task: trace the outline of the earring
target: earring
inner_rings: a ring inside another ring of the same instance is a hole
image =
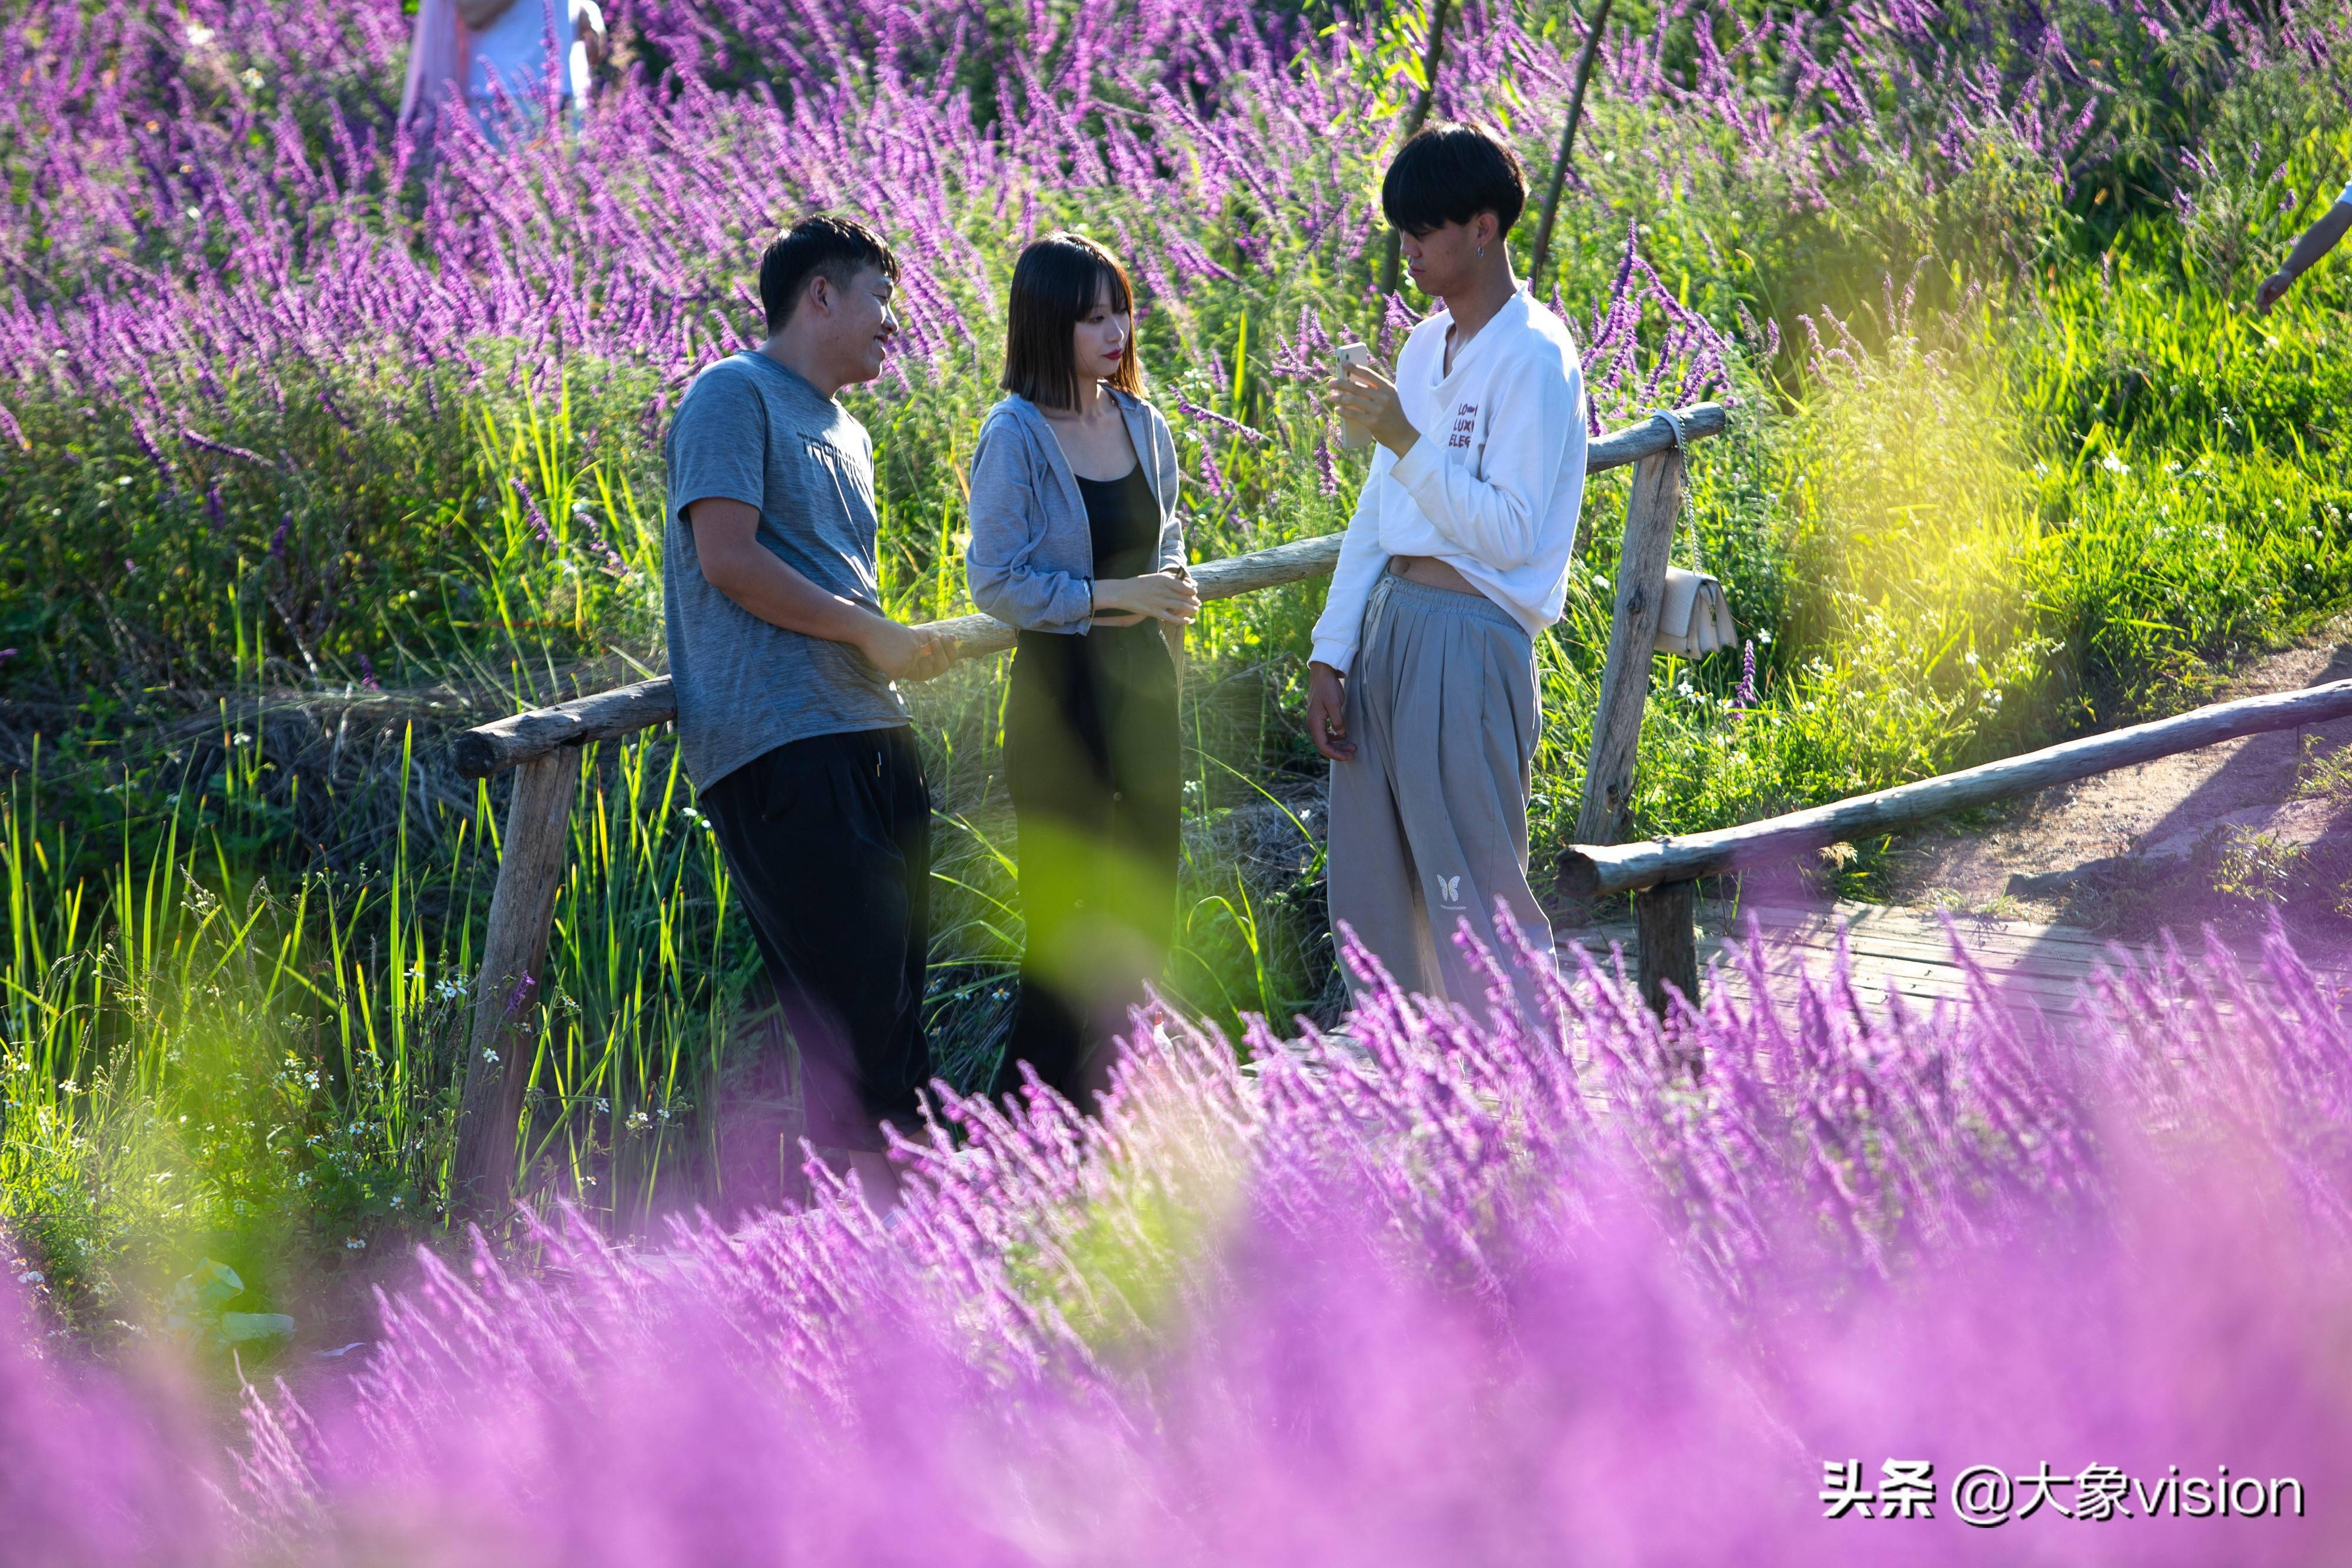
[[[1486,248],[1483,245],[1477,248],[1477,257],[1482,258],[1486,253]]]

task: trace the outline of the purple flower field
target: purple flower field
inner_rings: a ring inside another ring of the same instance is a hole
[[[2006,1012],[1988,990],[1960,1007],[1866,1019],[1833,973],[1775,1009],[1716,1002],[1662,1032],[1628,988],[1596,973],[1548,988],[1541,1018],[1485,1029],[1391,993],[1358,1018],[1358,1044],[1254,1039],[1252,1067],[1181,1023],[1141,1040],[1101,1125],[1034,1100],[1019,1114],[950,1097],[931,1144],[906,1147],[914,1197],[887,1228],[837,1192],[734,1233],[688,1228],[656,1258],[618,1251],[578,1224],[541,1236],[536,1266],[422,1257],[415,1283],[382,1301],[385,1336],[362,1372],[251,1390],[236,1452],[151,1380],[11,1358],[0,1372],[1,1498],[21,1562],[977,1563],[2326,1563],[2352,1462],[2352,1270],[2345,1201],[2351,1015],[2279,939],[2251,975],[2221,951],[2104,982],[2084,1022],[2053,1031]],[[1824,1518],[1824,1465],[1853,1463],[1874,1496],[1887,1459],[1932,1465],[1933,1501]],[[1980,1466],[2068,1477],[2031,1516],[1986,1522],[1994,1496],[1954,1487]],[[2228,1520],[2176,1483],[2258,1480]]]
[[[873,399],[887,515],[930,519],[957,495],[938,464],[991,381],[1003,288],[1018,237],[1060,223],[1086,226],[1135,263],[1154,376],[1200,406],[1278,436],[1261,452],[1215,420],[1186,420],[1186,463],[1206,502],[1202,540],[1228,545],[1317,528],[1345,482],[1293,371],[1332,337],[1390,340],[1416,309],[1372,282],[1378,162],[1423,73],[1425,16],[1247,0],[989,7],[964,0],[780,7],[726,0],[614,5],[614,54],[577,127],[526,100],[485,126],[452,110],[426,134],[397,119],[409,24],[389,5],[108,5],[25,0],[0,14],[0,167],[15,193],[0,218],[0,451],[50,528],[12,543],[0,569],[30,597],[0,628],[17,649],[8,688],[68,702],[95,679],[140,689],[436,676],[477,649],[453,622],[577,657],[601,649],[586,621],[633,627],[625,580],[658,570],[636,512],[663,416],[700,364],[747,341],[756,312],[748,260],[779,225],[813,207],[855,207],[883,227],[909,259],[902,348]],[[1583,337],[1596,424],[1794,373],[1822,313],[1875,302],[1886,271],[1950,267],[1974,288],[2027,271],[2051,202],[2126,186],[2189,212],[2218,164],[2197,149],[2200,117],[2231,82],[2338,53],[2334,12],[2273,19],[2224,0],[2072,0],[2063,8],[1903,5],[1827,14],[1678,0],[1615,16],[1594,72],[1592,157],[1570,172],[1557,255],[1538,285]],[[1450,11],[1432,108],[1504,124],[1542,187],[1580,36],[1573,12],[1480,0]],[[919,523],[900,533],[907,597],[946,612],[951,558]],[[541,603],[483,605],[481,505],[499,528],[494,570],[545,580],[525,598],[592,601],[567,618]],[[512,500],[517,476],[544,497],[581,482],[587,513]],[[243,653],[211,609],[227,597],[255,630]],[[101,638],[59,590],[68,581],[112,616]]]
[[[1363,310],[1344,279],[1378,236],[1371,177],[1385,127],[1420,69],[1418,24],[1234,0],[992,9],[963,0],[775,7],[729,0],[616,5],[617,57],[577,135],[499,134],[452,113],[430,157],[396,117],[408,23],[387,5],[337,9],[304,0],[160,7],[24,0],[0,19],[0,156],[18,192],[0,216],[2,434],[29,445],[54,405],[115,404],[158,476],[287,464],[283,434],[239,395],[249,376],[277,406],[327,380],[325,413],[347,434],[444,392],[438,371],[472,388],[586,357],[655,372],[654,416],[711,351],[740,342],[756,310],[744,261],[762,235],[804,207],[845,204],[876,217],[910,256],[901,391],[985,361],[1012,235],[1065,216],[1087,219],[1128,256],[1190,364],[1221,369],[1217,296]],[[2209,74],[2333,47],[2325,25],[2273,24],[2225,0],[2085,6],[2065,17],[1906,5],[1821,18],[1680,0],[1623,25],[1601,53],[1596,98],[1646,120],[1655,133],[1601,174],[1669,204],[1725,170],[1775,183],[1792,213],[1829,207],[1842,185],[1901,168],[1932,193],[2001,149],[2063,189],[2136,155],[2121,102],[2159,78],[2176,96]],[[1496,0],[1476,0],[1455,17],[1435,89],[1436,111],[1505,117],[1541,172],[1577,43],[1574,21],[1546,28]],[[1621,385],[1633,344],[1622,225],[1595,230],[1572,209],[1566,307],[1592,329],[1594,382],[1612,415],[1717,382],[1711,349],[1663,345],[1683,384]],[[2192,34],[2214,41],[2215,60],[2176,65],[2166,49]],[[1657,288],[1667,336],[1693,328]]]

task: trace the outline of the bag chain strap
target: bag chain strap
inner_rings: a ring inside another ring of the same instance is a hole
[[[1674,410],[1660,408],[1651,411],[1651,417],[1666,421],[1672,435],[1672,446],[1686,457],[1689,450],[1683,415]],[[1695,570],[1702,575],[1708,575],[1698,538],[1699,531],[1694,517],[1687,531],[1692,540],[1691,548]],[[1680,488],[1678,498],[1678,515],[1690,509],[1686,485]],[[1668,559],[1671,564],[1671,543]]]

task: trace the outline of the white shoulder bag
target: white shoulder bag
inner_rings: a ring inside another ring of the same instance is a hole
[[[1721,581],[1706,571],[1695,519],[1690,528],[1695,570],[1668,566],[1662,592],[1662,613],[1654,645],[1655,651],[1695,660],[1738,643],[1738,630]],[[1688,452],[1681,417],[1671,410],[1656,410],[1652,416],[1665,419],[1673,434],[1675,447]]]

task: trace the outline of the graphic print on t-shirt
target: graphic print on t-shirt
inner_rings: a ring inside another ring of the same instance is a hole
[[[1454,449],[1466,449],[1473,444],[1473,434],[1475,430],[1478,403],[1465,402],[1456,406],[1447,445]]]

